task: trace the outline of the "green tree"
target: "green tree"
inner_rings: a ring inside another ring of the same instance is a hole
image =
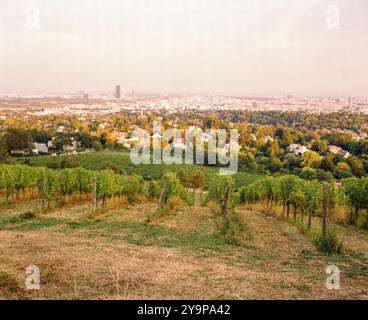
[[[365,180],[354,177],[342,180],[342,192],[345,197],[345,201],[348,206],[350,210],[349,215],[349,223],[352,224],[356,223],[358,219],[360,210],[365,208],[368,200],[368,195],[366,191]]]
[[[304,167],[300,173],[300,177],[303,179],[308,180],[314,180],[318,179],[317,172],[317,170],[309,167]]]
[[[67,146],[72,144],[72,139],[70,135],[69,134],[61,133],[57,133],[57,135],[56,135],[53,143],[55,147],[56,148],[60,151],[62,150],[63,146]]]
[[[282,135],[281,142],[281,147],[285,149],[288,146],[293,143],[293,138],[289,129],[285,129],[285,130]]]
[[[333,154],[327,154],[322,160],[321,164],[321,168],[325,170],[327,170],[331,172],[334,172],[336,168],[335,167],[334,163],[335,155]]]
[[[301,163],[303,167],[308,167],[317,168],[320,166],[321,162],[321,156],[316,152],[312,151],[308,151],[304,153],[301,158]]]
[[[309,181],[303,186],[303,190],[305,198],[305,210],[308,216],[308,225],[307,227],[309,231],[311,228],[312,222],[312,218],[316,213],[321,204],[322,192],[322,184],[316,181]]]
[[[276,139],[275,141],[271,142],[272,141],[268,141],[266,145],[266,151],[268,155],[273,156],[278,156],[280,153],[280,148],[278,143]]]
[[[92,148],[97,152],[103,151],[102,150],[102,144],[98,141],[94,141],[92,144]]]
[[[8,157],[8,147],[5,141],[5,140],[0,138],[0,162],[6,160]]]
[[[341,180],[344,179],[352,177],[352,174],[350,166],[347,163],[343,162],[339,162],[336,167],[336,178]]]
[[[350,156],[348,159],[348,162],[352,170],[352,173],[357,176],[359,177],[364,175],[365,174],[365,170],[363,162],[358,158],[354,156]]]
[[[270,166],[269,166],[271,171],[274,172],[279,172],[283,165],[280,159],[276,157],[271,157],[270,162]]]
[[[28,149],[31,147],[31,143],[34,142],[31,135],[29,131],[11,128],[6,132],[5,137],[5,142],[8,147],[8,151],[15,150],[23,150]]]
[[[294,204],[294,199],[293,197],[296,191],[297,191],[298,179],[297,177],[290,175],[286,175],[279,178],[279,186],[280,186],[278,190],[279,195],[278,195],[282,202],[283,208],[283,217],[285,214],[285,208],[286,210],[287,218],[289,219],[290,210],[290,206]]]

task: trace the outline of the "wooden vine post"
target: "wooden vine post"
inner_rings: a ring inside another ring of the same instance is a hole
[[[164,202],[165,198],[165,191],[168,178],[167,176],[164,176],[163,181],[162,187],[161,188],[160,195],[158,203],[158,209],[162,209],[163,207]]]
[[[96,176],[94,176],[93,181],[93,192],[92,196],[93,204],[93,211],[95,211],[97,207],[97,181]]]
[[[325,236],[327,231],[327,212],[328,194],[328,186],[326,182],[324,182],[323,185],[323,191],[322,210],[322,232],[323,236]]]
[[[46,189],[46,185],[45,176],[42,181],[42,211],[45,212],[45,197]]]
[[[226,191],[225,200],[223,208],[223,215],[226,219],[227,215],[228,217],[230,205],[231,193],[231,187],[229,183],[227,183],[226,186]]]

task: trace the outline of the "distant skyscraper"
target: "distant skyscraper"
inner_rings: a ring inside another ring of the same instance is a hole
[[[345,111],[349,112],[353,112],[353,102],[351,97],[348,97],[348,101],[347,101],[348,103],[347,108],[346,106]]]
[[[121,92],[120,85],[116,85],[115,93],[115,97],[116,99],[120,99],[121,97]]]
[[[132,92],[132,101],[135,105],[136,101],[136,93],[134,89]]]

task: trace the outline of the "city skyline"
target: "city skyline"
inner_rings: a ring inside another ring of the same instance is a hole
[[[28,98],[32,97],[49,97],[53,96],[57,97],[70,96],[80,96],[87,95],[91,98],[95,98],[104,96],[113,99],[122,100],[127,98],[148,97],[218,97],[225,97],[237,99],[274,99],[291,97],[289,98],[322,99],[347,99],[359,99],[368,100],[368,94],[363,95],[339,94],[341,95],[303,94],[288,94],[290,93],[275,94],[214,94],[210,92],[180,92],[182,93],[165,91],[159,92],[152,91],[138,92],[133,88],[129,87],[124,87],[121,85],[112,85],[110,90],[91,90],[87,88],[72,91],[44,91],[40,90],[34,91],[19,90],[11,91],[0,91],[0,97],[24,97]],[[117,87],[119,87],[120,93],[120,97],[117,99]]]
[[[210,1],[206,0],[172,1],[162,0],[151,2],[143,0],[133,1],[121,1],[109,0],[105,2],[76,0],[68,7],[63,2],[31,1],[6,1],[0,3],[0,34],[5,44],[0,52],[0,92],[17,92],[38,93],[90,91],[95,92],[112,92],[112,87],[120,82],[123,93],[137,92],[176,95],[274,96],[291,95],[301,96],[362,97],[367,96],[365,85],[368,72],[368,22],[366,15],[368,4],[362,0],[315,1],[307,0],[296,3],[290,0],[264,1],[260,5],[255,1]],[[332,4],[339,9],[338,28],[329,29],[326,24],[334,13],[327,10]]]

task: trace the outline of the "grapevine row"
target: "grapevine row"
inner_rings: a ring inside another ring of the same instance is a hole
[[[114,196],[125,195],[130,197],[135,195],[144,194],[145,190],[145,184],[143,178],[139,176],[126,177],[108,170],[98,171],[93,171],[82,168],[78,168],[58,170],[38,167],[33,167],[22,165],[0,165],[0,189],[6,189],[7,198],[19,195],[19,191],[37,187],[39,193],[48,201],[55,199],[64,199],[65,197],[74,193],[89,194],[93,192],[95,178],[96,182],[96,199],[106,199]]]

